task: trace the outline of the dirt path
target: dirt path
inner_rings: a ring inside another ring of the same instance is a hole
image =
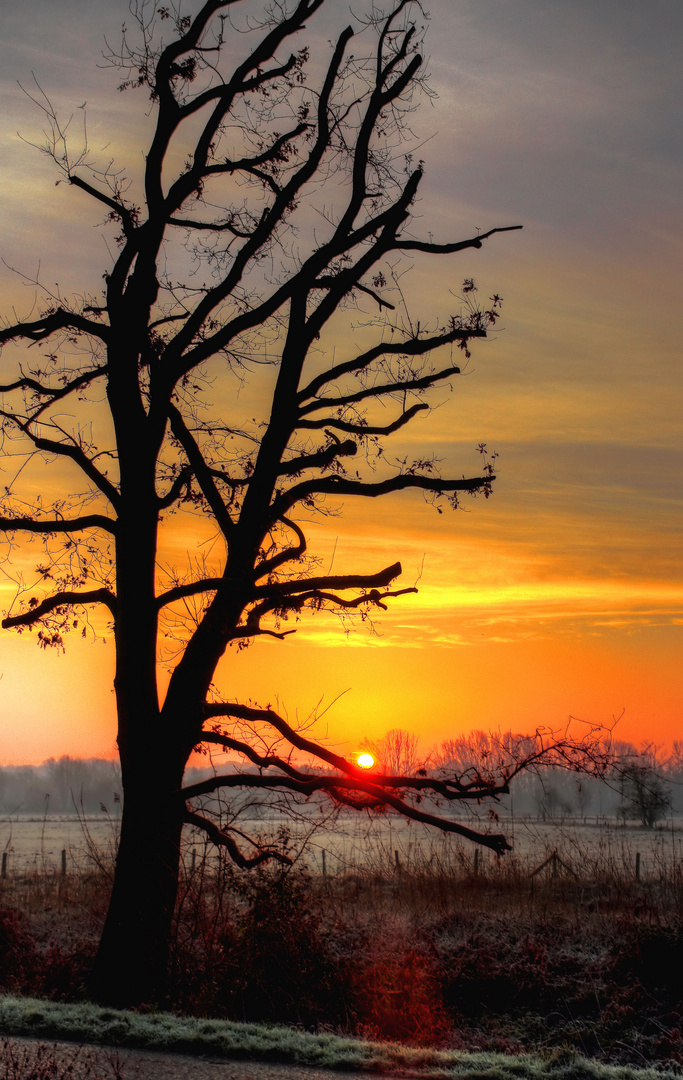
[[[76,1044],[0,1036],[0,1080],[329,1080],[336,1075],[330,1071],[296,1066],[244,1061],[232,1061],[206,1056],[199,1057],[150,1051]],[[362,1074],[344,1073],[349,1080]]]

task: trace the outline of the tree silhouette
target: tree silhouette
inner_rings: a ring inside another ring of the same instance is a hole
[[[243,867],[288,857],[280,848],[218,824],[203,799],[219,791],[254,787],[304,800],[318,792],[350,808],[385,808],[503,852],[506,838],[441,816],[421,800],[470,801],[503,793],[516,771],[552,752],[542,741],[494,777],[471,769],[465,777],[373,775],[294,728],[276,709],[219,695],[213,680],[224,653],[266,635],[282,640],[293,631],[286,621],[320,609],[364,616],[412,589],[393,587],[402,569],[397,561],[372,573],[321,574],[308,550],[307,521],[329,509],[329,499],[370,499],[416,489],[438,504],[456,506],[463,493],[489,495],[495,475],[484,449],[480,476],[443,478],[432,460],[391,459],[385,441],[429,407],[429,394],[458,377],[452,347],[464,353],[494,325],[502,302],[497,295],[482,306],[468,278],[453,311],[430,328],[413,319],[404,303],[398,258],[414,252],[445,256],[481,248],[499,227],[453,243],[424,239],[412,215],[424,167],[406,152],[407,122],[424,86],[419,4],[399,0],[390,12],[345,29],[312,64],[300,33],[325,0],[301,0],[259,12],[237,0],[206,0],[192,17],[140,0],[134,8],[137,45],[126,36],[112,62],[125,70],[122,86],[149,92],[154,125],[139,186],[93,159],[86,143],[73,154],[66,127],[40,89],[33,94],[46,119],[44,149],[71,187],[100,206],[119,244],[101,295],[64,296],[41,287],[45,308],[0,330],[11,375],[3,378],[2,430],[5,448],[52,470],[55,497],[35,496],[28,468],[4,491],[0,527],[12,546],[39,535],[44,543],[40,588],[19,595],[2,626],[36,630],[41,646],[63,648],[66,632],[87,633],[89,611],[100,605],[113,625],[116,652],[115,689],[124,803],[114,888],[93,974],[92,993],[114,1002],[149,1001],[163,990],[184,823],[201,830]],[[197,519],[214,535],[211,556],[180,571],[162,571],[158,552]],[[183,788],[184,769],[194,749],[227,750],[242,767]],[[158,680],[164,634],[175,640],[167,689]],[[261,421],[236,392],[249,381],[259,382]],[[358,334],[341,338],[333,319],[358,320]]]
[[[670,812],[672,803],[671,790],[663,778],[651,765],[631,761],[627,761],[621,768],[620,779],[622,801],[616,813],[624,820],[636,820],[647,828],[652,828]]]

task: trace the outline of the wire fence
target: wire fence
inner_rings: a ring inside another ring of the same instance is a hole
[[[658,828],[648,829],[609,818],[578,818],[552,822],[526,817],[496,822],[495,831],[507,834],[513,849],[502,858],[461,838],[396,818],[377,819],[361,813],[321,824],[303,815],[286,823],[286,843],[295,862],[306,867],[315,877],[332,878],[355,873],[373,873],[387,876],[431,872],[458,877],[572,877],[583,880],[609,878],[640,881],[678,881],[683,873],[683,819],[673,818]],[[93,817],[10,818],[0,822],[1,879],[37,874],[66,876],[113,870],[119,826],[118,817]],[[219,865],[221,854],[190,828],[183,835],[182,860],[185,874]],[[282,827],[281,819],[262,817],[252,823],[253,832],[272,839]]]

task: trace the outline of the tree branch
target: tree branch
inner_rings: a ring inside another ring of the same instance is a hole
[[[430,242],[406,240],[402,241],[398,238],[395,246],[396,250],[406,251],[413,250],[435,254],[449,254],[470,248],[480,248],[483,241],[496,233],[521,230],[523,225],[515,226],[499,227],[491,229],[484,233],[466,240],[454,243],[438,244]]]
[[[303,455],[297,458],[289,459],[281,464],[278,472],[279,476],[297,474],[306,469],[315,468],[325,469],[340,457],[354,456],[358,449],[356,442],[349,440],[342,443],[337,442],[323,448],[311,455]]]
[[[317,791],[325,791],[333,797],[336,787],[343,791],[362,792],[370,796],[374,803],[390,807],[403,816],[446,832],[454,833],[500,854],[512,849],[504,835],[482,833],[450,820],[418,809],[380,785],[357,777],[352,781],[344,777],[316,776],[301,781],[289,776],[266,776],[253,774],[238,774],[227,776],[219,776],[184,789],[179,794],[184,800],[225,787],[273,789],[284,788],[308,797]],[[480,798],[491,793],[487,791],[481,793]]]
[[[219,577],[207,578],[192,582],[175,586],[158,596],[155,602],[158,610],[180,599],[199,594],[209,592],[215,592],[224,582],[223,578]]]
[[[24,531],[49,534],[62,532],[69,533],[89,528],[100,528],[115,536],[118,522],[103,515],[92,514],[70,519],[36,519],[28,517],[0,517],[0,532]]]
[[[374,483],[355,481],[342,477],[322,477],[316,480],[305,481],[276,496],[272,504],[273,516],[280,517],[296,503],[318,494],[348,495],[374,498],[390,493],[412,488],[429,491],[439,494],[462,491],[476,492],[481,490],[486,493],[495,479],[495,475],[451,481],[420,475],[401,475]]]
[[[105,342],[109,341],[110,327],[89,320],[82,316],[59,307],[57,310],[31,322],[21,323],[0,329],[0,345],[21,337],[30,339],[35,342],[43,340],[59,330],[71,329],[91,335]]]
[[[246,624],[233,630],[230,636],[230,641],[235,641],[262,636],[266,636],[274,638],[278,640],[283,640],[297,632],[295,628],[284,631],[277,631],[267,628],[263,628],[259,625],[255,625],[256,621],[250,621],[256,609],[253,609],[250,613]],[[271,606],[268,610],[272,610]]]
[[[92,461],[75,442],[68,443],[42,437],[30,432],[30,426],[31,420],[23,421],[13,413],[0,409],[0,415],[16,425],[38,450],[64,457],[70,458],[107,498],[114,508],[118,508],[120,501],[120,494],[114,485],[97,469]]]
[[[353,575],[325,575],[291,581],[286,581],[266,584],[255,588],[253,594],[255,598],[266,598],[291,596],[301,592],[309,592],[325,588],[330,588],[340,590],[355,588],[373,588],[384,587],[401,574],[402,570],[401,564],[397,562],[374,574],[366,575],[357,574]]]
[[[353,404],[366,399],[404,391],[417,391],[429,388],[436,382],[460,374],[460,368],[456,366],[449,367],[418,378],[408,379],[399,382],[368,386],[359,391],[334,398],[318,398],[312,401],[300,410],[300,416],[304,416],[319,409],[326,408],[337,408],[344,405]],[[472,337],[485,337],[487,333],[483,332],[472,333]]]
[[[297,422],[297,428],[314,429],[323,429],[329,427],[364,437],[370,435],[389,435],[409,423],[412,418],[420,412],[429,410],[430,406],[426,403],[417,403],[402,413],[398,419],[387,425],[374,425],[362,422],[354,423],[338,418],[330,417],[313,420],[304,419]]]
[[[203,708],[205,718],[228,716],[254,723],[265,722],[275,729],[297,749],[310,754],[346,774],[353,776],[359,775],[358,768],[339,755],[304,737],[272,709],[261,709],[236,703],[206,703]]]
[[[106,365],[91,371],[85,372],[58,388],[54,389],[44,385],[36,379],[29,377],[23,377],[10,384],[0,385],[0,394],[9,393],[18,389],[29,390],[38,395],[50,397],[54,401],[58,400],[72,392],[90,383],[94,380],[106,374],[108,369]]]
[[[120,218],[124,234],[129,239],[135,232],[135,221],[133,215],[122,203],[100,191],[76,175],[69,175],[69,183],[84,191],[97,201],[105,205]]]
[[[288,547],[274,556],[261,562],[255,567],[254,576],[255,581],[264,576],[271,573],[285,562],[300,558],[305,554],[307,547],[305,535],[299,526],[293,521],[283,516],[280,521],[297,534],[298,543],[296,546]]]
[[[158,498],[158,505],[161,509],[165,509],[170,506],[179,499],[183,490],[189,487],[191,478],[193,474],[192,469],[188,466],[181,468],[178,474],[175,478],[166,494]]]
[[[382,342],[349,361],[337,365],[317,376],[305,387],[298,392],[297,399],[299,403],[314,397],[323,386],[347,374],[358,374],[381,356],[398,355],[413,356],[422,355],[457,340],[466,340],[472,337],[484,338],[487,332],[456,328],[452,330],[426,338],[415,338],[406,341],[386,343]],[[457,367],[452,373],[459,374]]]
[[[244,239],[248,239],[251,234],[241,231],[234,227],[232,220],[221,222],[209,222],[197,221],[190,219],[179,219],[171,216],[168,223],[173,226],[182,227],[191,230],[218,232],[228,231],[237,238]],[[183,315],[178,318],[184,318],[187,316]]]
[[[59,593],[42,601],[20,615],[8,616],[2,620],[2,627],[6,629],[19,626],[29,626],[38,622],[46,615],[58,608],[64,607],[81,606],[97,603],[102,603],[109,609],[112,615],[116,615],[116,598],[110,590],[105,588],[81,592],[76,591]]]
[[[273,859],[284,865],[292,865],[293,861],[290,857],[274,848],[268,847],[260,847],[255,841],[251,841],[257,849],[257,854],[250,858],[244,856],[236,842],[223,830],[204,816],[186,808],[183,814],[183,821],[204,832],[215,845],[226,848],[234,863],[243,869],[250,869],[266,861]]]
[[[235,526],[212,476],[212,471],[206,462],[199,446],[189,430],[178,408],[169,402],[167,407],[171,429],[185,451],[191,468],[194,474],[224,536],[229,536]]]
[[[380,309],[385,308],[389,310],[395,310],[395,305],[385,300],[375,291],[358,282],[352,287],[368,295],[377,302]],[[313,287],[326,289],[334,287],[337,283],[336,276],[327,278],[323,277],[316,279],[313,283]]]
[[[295,610],[301,609],[307,601],[326,602],[345,609],[354,609],[366,604],[372,604],[383,609],[388,610],[383,600],[418,592],[416,587],[407,587],[396,591],[380,593],[377,589],[373,589],[350,600],[345,599],[327,591],[321,590],[295,595],[294,599],[268,601],[267,605],[259,605],[259,608],[263,607],[261,614],[280,609]]]
[[[317,113],[318,135],[305,162],[286,185],[270,207],[264,210],[260,223],[237,255],[230,270],[219,285],[210,291],[197,306],[166,352],[175,379],[227,345],[232,338],[256,325],[261,324],[284,304],[302,280],[301,272],[275,290],[271,297],[250,311],[245,312],[217,331],[192,347],[184,354],[214,310],[231,294],[240,281],[248,263],[268,241],[302,188],[315,173],[328,146],[329,131],[328,106],[348,40],[354,35],[348,27],[339,37],[319,96]],[[322,0],[313,0],[310,4],[301,3],[287,24],[295,24],[297,16],[305,9],[306,17],[319,6]]]
[[[221,746],[242,754],[249,760],[260,768],[266,768],[275,767],[298,780],[307,780],[306,774],[297,769],[289,762],[275,755],[262,756],[249,744],[216,731],[202,732],[201,744],[207,743]]]

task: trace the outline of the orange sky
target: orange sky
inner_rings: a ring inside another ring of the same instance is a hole
[[[226,656],[220,684],[230,695],[274,702],[303,719],[329,704],[320,728],[342,750],[397,726],[417,731],[424,747],[472,728],[562,726],[569,715],[607,724],[624,710],[620,738],[667,742],[683,736],[681,509],[683,373],[679,330],[683,165],[679,117],[683,78],[678,61],[683,35],[683,9],[669,3],[624,6],[619,0],[548,7],[537,0],[439,3],[431,4],[430,65],[439,99],[415,121],[427,167],[419,228],[456,239],[495,225],[524,223],[524,231],[493,238],[481,252],[415,263],[409,278],[413,307],[424,321],[449,308],[449,291],[473,274],[484,297],[495,291],[504,296],[502,330],[475,350],[469,369],[431,415],[417,419],[396,450],[434,453],[454,475],[477,472],[476,444],[483,441],[500,454],[494,497],[439,516],[417,496],[353,506],[311,526],[313,540],[335,572],[377,569],[398,559],[404,564],[403,585],[418,583],[419,594],[397,599],[370,634],[361,626],[346,637],[335,616],[321,615],[301,623],[295,636]],[[99,218],[76,191],[56,183],[48,162],[17,137],[16,129],[39,141],[39,121],[15,85],[33,70],[69,113],[87,97],[92,138],[134,164],[139,158],[146,103],[139,96],[115,94],[116,75],[97,68],[97,44],[105,31],[114,40],[128,4],[92,2],[85,19],[75,0],[31,0],[21,11],[0,14],[0,79],[4,106],[0,127],[0,254],[11,265],[42,272],[46,280],[95,289],[108,260],[102,232],[92,227]],[[0,763],[36,762],[57,754],[111,754],[115,742],[111,643],[69,642],[66,656],[41,653],[32,637],[3,634],[0,643]],[[31,293],[1,266],[3,309],[26,311]],[[196,549],[197,533],[191,530],[175,541],[175,553]],[[9,606],[15,585],[0,578],[0,608]],[[8,482],[13,463],[3,460],[0,486]],[[334,22],[334,9],[316,38],[319,44]]]

